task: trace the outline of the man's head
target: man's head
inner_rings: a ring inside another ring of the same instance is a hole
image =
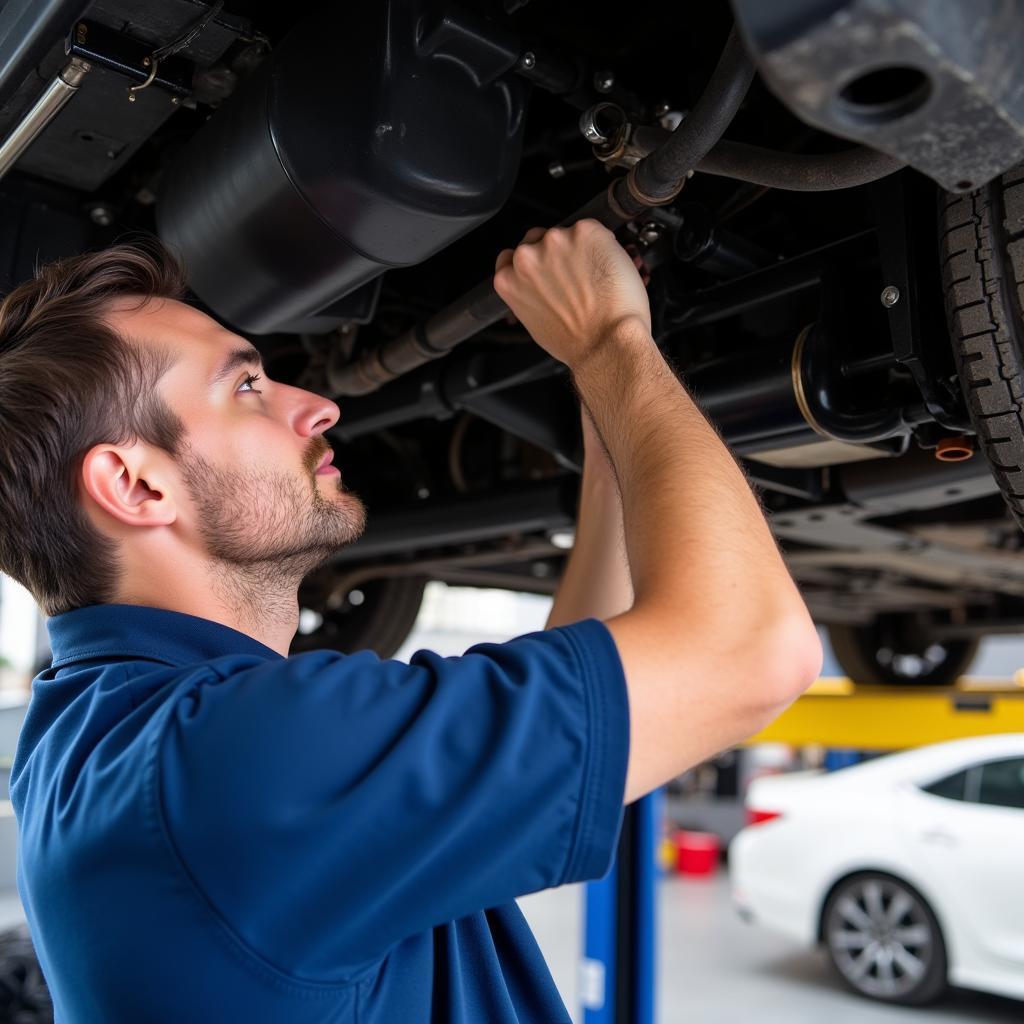
[[[343,490],[337,472],[319,466],[330,450],[322,434],[338,420],[337,406],[319,396],[265,379],[254,346],[181,300],[185,290],[181,266],[156,244],[117,247],[48,265],[0,304],[0,569],[27,585],[48,615],[95,603],[139,599],[201,565],[227,588],[252,586],[254,593],[236,595],[243,602],[256,600],[262,584],[291,585],[362,531],[365,513],[359,499]]]

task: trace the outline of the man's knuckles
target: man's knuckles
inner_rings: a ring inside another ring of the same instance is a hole
[[[511,248],[506,248],[499,253],[496,259],[495,266],[495,270],[496,272],[511,264],[513,252]]]
[[[540,245],[528,243],[519,245],[514,251],[512,257],[512,265],[519,272],[523,274],[529,274],[535,271],[539,265],[541,256],[539,251]]]
[[[499,297],[509,305],[515,300],[516,272],[510,262],[496,271],[492,284]]]

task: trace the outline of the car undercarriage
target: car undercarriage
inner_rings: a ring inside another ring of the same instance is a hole
[[[259,2],[10,0],[0,7],[0,182],[3,292],[30,275],[35,264],[153,231],[185,258],[197,305],[258,345],[270,375],[338,400],[343,416],[331,433],[344,483],[368,504],[368,532],[305,582],[297,649],[324,646],[394,653],[413,624],[426,580],[552,593],[572,537],[582,451],[577,403],[567,371],[531,341],[490,288],[495,256],[531,228],[597,216],[645,265],[656,341],[749,474],[815,620],[828,627],[843,669],[862,682],[947,684],[966,668],[981,635],[1024,631],[1024,388],[1019,287],[1024,278],[1024,80],[1016,66],[1024,29],[1005,4],[921,5],[898,0],[687,5],[640,4],[629,12],[574,2],[392,0],[360,5],[278,5]]]

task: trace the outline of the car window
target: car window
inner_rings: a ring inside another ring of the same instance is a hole
[[[924,791],[933,795],[955,800],[964,800],[968,772],[966,769],[945,777],[930,784],[921,787]]]
[[[986,763],[981,766],[977,802],[989,805],[1018,808],[1024,808],[1024,758],[1014,758]]]

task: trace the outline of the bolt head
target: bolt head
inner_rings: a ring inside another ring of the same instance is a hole
[[[114,218],[112,210],[109,207],[99,204],[92,207],[89,212],[91,221],[96,224],[102,226],[108,226],[113,222]]]
[[[536,64],[536,56],[531,52],[528,51],[523,54],[520,60],[520,67],[526,70],[530,70],[534,68]]]
[[[661,236],[662,231],[661,226],[656,222],[652,221],[644,224],[640,229],[638,236],[640,240],[648,244],[652,244],[657,241]]]
[[[610,71],[599,71],[595,73],[593,81],[594,87],[599,93],[607,93],[612,89],[615,83],[614,74]]]
[[[559,161],[554,161],[548,165],[548,172],[551,177],[557,179],[565,177],[566,171],[564,164]]]
[[[880,298],[881,304],[887,308],[891,308],[899,301],[900,293],[898,287],[891,285],[884,287],[881,293]]]

